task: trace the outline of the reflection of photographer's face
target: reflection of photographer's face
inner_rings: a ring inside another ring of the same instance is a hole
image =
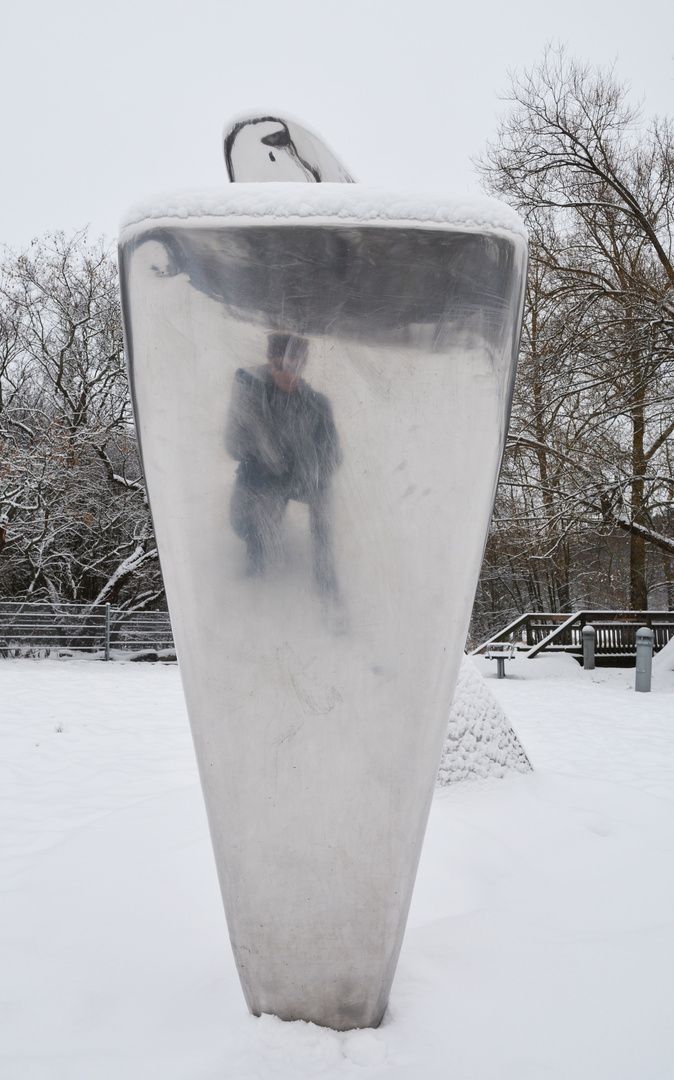
[[[271,356],[269,360],[269,365],[275,385],[283,392],[288,393],[294,390],[299,384],[306,361],[305,357],[293,357],[285,356],[277,357]]]

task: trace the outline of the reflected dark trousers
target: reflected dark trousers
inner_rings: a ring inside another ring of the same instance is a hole
[[[329,512],[329,496],[327,487],[320,487],[308,498],[297,498],[290,477],[259,476],[251,483],[250,470],[240,466],[230,506],[230,519],[233,530],[246,543],[249,574],[261,574],[266,567],[278,561],[281,548],[281,524],[287,505],[291,498],[307,504],[309,508],[312,546],[312,561],[314,580],[320,592],[326,594],[336,594],[336,581]]]

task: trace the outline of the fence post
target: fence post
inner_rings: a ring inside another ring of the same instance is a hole
[[[105,603],[105,645],[104,660],[109,662],[110,656],[110,625],[111,621],[110,616],[110,603]]]
[[[635,691],[640,692],[650,692],[651,685],[652,658],[654,637],[653,630],[647,627],[641,627],[636,634],[636,660]]]
[[[596,632],[594,626],[587,624],[582,627],[583,668],[586,670],[594,670],[595,666],[595,642]]]

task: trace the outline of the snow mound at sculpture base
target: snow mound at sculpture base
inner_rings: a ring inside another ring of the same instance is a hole
[[[664,648],[653,656],[652,666],[654,672],[659,673],[666,672],[674,670],[674,637],[672,637]]]
[[[501,777],[510,771],[528,772],[533,768],[508,719],[483,678],[469,657],[464,655],[448,720],[448,727],[436,784],[441,786],[461,780]]]

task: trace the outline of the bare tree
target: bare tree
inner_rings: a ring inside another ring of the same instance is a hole
[[[529,520],[530,552],[549,561],[555,583],[555,602],[563,608],[579,598],[579,574],[572,564],[593,534],[597,538],[623,532],[629,539],[629,602],[636,610],[648,607],[648,552],[658,552],[667,576],[674,540],[666,525],[674,482],[672,444],[674,429],[674,129],[670,121],[656,118],[645,128],[613,70],[594,69],[567,57],[563,49],[549,50],[533,70],[511,80],[509,109],[479,165],[486,187],[520,209],[529,227],[532,241],[532,276],[518,390],[503,481],[516,492],[520,515]]]
[[[116,264],[103,242],[90,243],[84,231],[68,239],[61,233],[34,242],[26,253],[6,253],[0,276],[0,588],[5,597],[30,597],[98,603],[109,601],[134,608],[159,601],[163,590],[137,450],[125,373]]]

